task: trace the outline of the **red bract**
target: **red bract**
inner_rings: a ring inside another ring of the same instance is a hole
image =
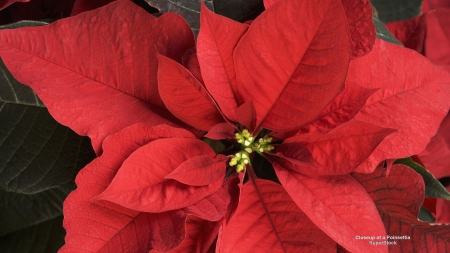
[[[308,217],[300,210],[280,185],[270,181],[256,179],[254,182],[245,184],[241,190],[240,203],[235,214],[224,228],[219,235],[217,252],[332,252],[336,250],[336,243],[312,223]]]
[[[124,0],[46,27],[0,31],[0,53],[13,73],[22,81],[35,88],[56,118],[92,138],[98,151],[105,136],[112,135],[103,142],[104,154],[82,171],[77,179],[78,189],[66,200],[67,249],[92,236],[82,247],[92,251],[113,250],[117,242],[123,251],[204,252],[215,249],[219,252],[299,252],[329,252],[337,249],[355,252],[387,252],[387,245],[373,246],[358,236],[386,236],[386,230],[370,195],[350,173],[355,172],[372,173],[384,160],[410,156],[424,149],[450,107],[449,74],[435,67],[415,52],[375,39],[369,1],[310,0],[306,1],[282,0],[265,2],[267,10],[250,24],[242,24],[215,14],[202,5],[201,26],[196,49],[189,29],[178,15],[167,14],[155,19],[135,8],[129,1]],[[85,49],[89,53],[74,51],[61,42],[54,42],[51,53],[38,51],[44,38],[35,31],[43,32],[47,39],[55,39],[65,31],[72,37],[79,36],[77,50]],[[157,127],[129,126],[139,121],[154,126],[162,123],[183,126],[175,118],[200,130],[208,131],[206,136],[219,154],[187,131],[163,126]],[[14,58],[34,60],[29,64],[17,63]],[[282,185],[256,178],[260,176],[277,181]],[[156,134],[161,128],[171,134]],[[218,233],[216,247],[212,246]],[[101,223],[94,222],[99,215]],[[383,241],[375,237],[372,242]],[[113,229],[108,230],[111,221]]]
[[[369,194],[374,201],[385,225],[387,234],[391,236],[397,236],[401,238],[386,238],[386,240],[396,244],[389,245],[389,252],[411,252],[415,251],[432,252],[445,252],[450,245],[450,225],[439,226],[430,224],[426,222],[422,222],[417,219],[419,209],[422,204],[424,196],[424,185],[423,180],[420,175],[405,165],[398,164],[393,166],[392,171],[387,178],[384,175],[383,169],[381,168],[370,174],[353,174],[354,178],[359,181]]]
[[[0,49],[2,58],[8,68],[20,82],[25,83],[33,88],[48,108],[53,117],[61,123],[70,127],[79,134],[89,136],[97,153],[101,154],[101,143],[105,137],[135,123],[164,124],[179,126],[179,121],[165,110],[157,91],[157,64],[156,51],[179,61],[184,51],[194,45],[193,35],[188,25],[180,16],[169,13],[158,19],[150,15],[129,1],[119,1],[103,8],[62,20],[46,26],[13,30],[2,30],[0,36]],[[146,27],[141,29],[136,27]]]
[[[151,127],[146,125],[137,124],[108,137],[103,144],[104,153],[79,173],[76,180],[78,189],[71,193],[64,204],[64,226],[67,231],[66,244],[59,252],[79,252],[84,250],[94,252],[149,252],[152,248],[158,252],[163,252],[173,249],[185,239],[185,221],[189,214],[195,214],[205,220],[219,220],[224,216],[229,200],[226,193],[227,187],[221,188],[211,192],[209,196],[182,207],[167,206],[159,210],[154,206],[149,207],[155,212],[141,212],[99,199],[108,199],[115,184],[119,183],[124,174],[131,169],[144,170],[144,168],[130,165],[145,160],[140,154],[158,143],[184,140],[189,141],[197,141],[193,135],[186,130],[176,129],[166,126]],[[169,179],[162,179],[167,183],[161,187],[168,193],[170,187],[180,187],[180,190],[192,190],[194,194],[203,187],[196,189]],[[125,201],[130,204],[133,200],[131,195],[123,195],[128,197]],[[154,173],[158,173],[158,167],[149,167]],[[223,183],[223,178],[220,178],[215,185]],[[169,201],[173,197],[170,193],[166,196]],[[114,202],[124,202],[123,197]],[[213,188],[210,184],[202,188]],[[137,198],[136,202],[141,202],[142,198]],[[164,164],[160,162],[152,165]],[[166,211],[162,209],[172,209]],[[211,244],[212,240],[207,242]],[[163,167],[159,170],[167,168]]]
[[[425,58],[413,51],[392,44],[377,40],[372,53],[351,62],[348,75],[347,82],[354,82],[366,88],[382,87],[370,97],[357,115],[355,119],[387,128],[399,130],[385,138],[367,160],[357,167],[357,172],[372,172],[375,166],[385,159],[407,157],[418,153],[424,149],[448,111],[450,103],[449,75],[432,64]]]

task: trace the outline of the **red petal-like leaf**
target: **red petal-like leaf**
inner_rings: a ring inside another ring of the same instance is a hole
[[[435,133],[440,123],[450,108],[450,75],[436,67],[422,56],[411,50],[392,44],[377,39],[374,49],[369,55],[352,61],[349,68],[348,81],[353,82],[368,88],[382,88],[370,97],[364,106],[354,118],[358,120],[378,125],[385,128],[399,129],[399,131],[390,135],[383,140],[368,159],[358,167],[357,172],[372,172],[381,161],[390,158],[408,157],[422,151]]]
[[[183,208],[189,206],[218,191],[222,186],[224,179],[222,178],[211,184],[206,186],[189,186],[164,177],[176,169],[179,165],[193,157],[204,155],[212,157],[216,155],[212,149],[204,142],[195,139],[175,138],[170,138],[154,141],[137,150],[124,161],[116,176],[109,186],[96,200],[106,200],[134,210],[149,212],[161,212]]]
[[[230,139],[234,138],[234,132],[236,131],[236,127],[228,123],[220,123],[213,127],[205,136],[206,137],[210,139],[217,140]]]
[[[150,127],[142,124],[138,124],[111,135],[103,141],[104,154],[80,171],[76,179],[78,188],[70,194],[64,203],[64,226],[67,232],[65,240],[66,244],[59,252],[147,252],[151,249],[156,249],[160,251],[165,251],[175,247],[184,239],[184,224],[185,214],[179,210],[157,214],[141,213],[125,208],[109,202],[98,203],[94,204],[90,200],[105,190],[112,180],[124,160],[137,149],[143,145],[160,138],[181,137],[194,138],[194,136],[185,130],[170,128],[166,126]]]
[[[326,133],[340,125],[352,119],[359,111],[363,106],[366,101],[377,89],[367,89],[353,83],[347,83],[345,90],[330,103],[322,112],[316,120],[306,126],[301,128],[310,129],[316,129],[322,133]]]
[[[215,158],[205,155],[194,157],[189,159],[182,163],[173,171],[164,178],[169,179],[173,179],[178,181],[187,185],[196,186],[204,186],[213,183],[223,177],[224,177],[227,168],[226,161],[230,159],[226,156],[218,154]]]
[[[276,149],[277,155],[282,156],[277,160],[291,169],[305,175],[343,175],[351,172],[367,158],[384,138],[396,130],[383,128],[375,125],[359,121],[353,120],[340,126],[326,134],[323,134],[319,132],[297,135],[287,139]],[[287,166],[283,160],[288,160]]]
[[[251,133],[255,130],[257,117],[256,119],[256,112],[252,100],[241,105],[238,109],[238,115],[237,113],[238,122],[249,129]]]
[[[157,19],[128,0],[120,0],[96,10],[58,21],[46,26],[25,28],[0,31],[0,55],[8,68],[19,81],[30,86],[39,96],[45,104],[54,118],[61,123],[70,127],[79,134],[90,136],[98,154],[101,149],[101,143],[105,137],[135,123],[146,123],[155,125],[166,124],[176,126],[173,122],[179,122],[167,112],[156,107],[163,105],[158,93],[156,80],[157,66],[155,50],[179,61],[183,52],[194,45],[192,31],[180,16],[173,14],[167,14]],[[136,29],[136,27],[145,27],[145,29]]]
[[[358,58],[370,53],[375,43],[376,33],[374,24],[372,18],[372,8],[370,0],[360,0],[356,1],[352,0],[340,0],[344,8],[348,23],[351,35],[352,58]]]
[[[0,0],[0,10],[1,10],[7,7],[15,2],[28,2],[31,0]]]
[[[440,8],[435,11],[428,13],[426,17],[426,34],[424,54],[429,60],[438,65],[447,67],[446,70],[450,69],[450,27],[450,8]]]
[[[351,252],[387,252],[387,245],[372,246],[365,240],[359,240],[358,237],[366,235],[371,236],[386,235],[385,229],[373,201],[361,185],[349,175],[331,176],[307,177],[293,171],[285,169],[275,162],[273,162],[274,168],[280,182],[294,201],[317,226],[335,241]]]
[[[238,106],[236,99],[236,76],[233,58],[233,52],[239,40],[247,30],[248,26],[219,15],[215,14],[209,10],[201,0],[201,11],[200,20],[201,26],[197,41],[198,57],[206,87],[219,106],[224,115],[233,121],[237,121],[236,111]]]
[[[300,210],[281,186],[271,181],[257,179],[253,182],[248,182],[243,186],[239,205],[234,215],[229,222],[219,234],[218,245],[218,252],[228,253],[235,252],[334,252],[337,244],[312,223],[310,219]]]
[[[450,176],[450,150],[444,138],[438,133],[438,134],[433,137],[430,142],[427,146],[425,150],[421,152],[418,156],[420,160],[422,165],[429,171],[438,179]]]
[[[369,0],[362,0],[358,1],[350,0],[340,0],[345,12],[351,36],[351,40],[352,58],[356,58],[361,57],[369,53],[372,49],[375,42],[376,33],[374,24],[372,18],[372,8]],[[271,5],[280,0],[264,0],[264,5],[267,10]]]
[[[448,200],[443,199],[439,198],[438,200],[437,198],[436,209],[436,222],[439,223],[450,223],[450,201]],[[450,191],[450,186],[448,186],[446,187],[447,191]]]
[[[387,23],[386,26],[393,35],[406,47],[414,50],[421,53],[425,38],[426,22],[425,24],[426,16],[422,15],[411,19]]]
[[[281,1],[277,2],[255,19],[247,32],[243,35],[234,52],[238,90],[246,101],[253,100],[257,116],[257,132],[261,126],[275,131],[286,131],[291,130],[315,119],[341,89],[344,83],[350,56],[350,38],[347,22],[343,8],[339,0],[320,0],[316,1]]]
[[[357,179],[367,191],[374,200],[385,225],[388,235],[401,238],[387,238],[384,240],[397,243],[389,246],[389,252],[447,252],[450,246],[450,225],[432,225],[426,222],[419,221],[417,217],[419,210],[424,198],[424,191],[425,187],[422,177],[406,165],[395,164],[387,178],[383,174],[383,170],[377,170],[370,174],[353,174],[353,177]]]
[[[214,102],[201,84],[193,75],[177,62],[166,57],[158,54],[159,65],[158,76],[158,86],[160,95],[167,108],[177,117],[187,123],[201,130],[207,131],[217,124],[224,122],[223,118]]]

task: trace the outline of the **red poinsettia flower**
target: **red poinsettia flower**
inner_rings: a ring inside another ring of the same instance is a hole
[[[211,249],[220,252],[296,252],[301,251],[330,252],[342,247],[353,252],[387,252],[387,245],[371,246],[366,238],[387,234],[373,197],[350,172],[371,173],[383,160],[409,156],[423,150],[450,107],[449,75],[435,67],[415,52],[376,39],[369,1],[324,0],[316,1],[280,1],[266,1],[267,10],[250,24],[242,24],[217,15],[202,7],[200,31],[196,47],[190,29],[179,16],[167,13],[157,20],[128,1],[118,1],[99,9],[43,27],[0,31],[0,55],[18,80],[31,86],[39,95],[56,119],[92,139],[98,154],[104,153],[77,176],[78,189],[69,196],[65,204],[66,245],[61,251],[184,252],[206,252]],[[223,143],[220,154],[185,130],[162,125],[186,128],[197,134],[196,128],[207,132],[206,137]]]

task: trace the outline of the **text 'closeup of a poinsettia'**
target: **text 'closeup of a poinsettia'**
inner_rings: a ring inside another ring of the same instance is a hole
[[[265,10],[253,20],[242,23],[214,13],[201,1],[199,33],[196,37],[182,16],[168,12],[156,18],[129,0],[118,0],[102,7],[42,26],[0,30],[0,57],[16,79],[32,88],[58,122],[91,139],[97,157],[79,172],[76,178],[77,188],[63,201],[65,244],[58,252],[222,252],[405,252],[420,248],[419,252],[444,252],[450,249],[450,226],[435,226],[416,219],[425,196],[425,184],[421,176],[408,166],[393,161],[421,153],[436,133],[450,106],[450,73],[436,66],[417,52],[376,38],[370,0],[264,0]]]

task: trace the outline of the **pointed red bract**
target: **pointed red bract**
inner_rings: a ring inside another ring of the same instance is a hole
[[[61,123],[68,126],[81,135],[87,135],[92,138],[93,145],[98,154],[101,152],[101,143],[106,136],[136,123],[146,123],[154,125],[165,124],[177,126],[174,122],[180,122],[164,110],[156,108],[163,105],[158,93],[156,80],[157,68],[156,49],[160,53],[179,61],[183,52],[194,45],[192,32],[182,17],[175,14],[166,14],[157,19],[128,0],[120,0],[102,8],[58,21],[46,26],[0,31],[0,55],[8,68],[18,81],[28,85],[38,94],[54,118]],[[136,29],[136,27],[145,27],[145,29]]]
[[[188,124],[202,130],[207,131],[217,124],[224,122],[223,118],[214,102],[199,81],[188,71],[181,65],[173,60],[158,54],[159,65],[158,74],[158,85],[159,93],[168,110],[169,110],[176,116]]]
[[[281,183],[293,200],[308,217],[323,231],[335,241],[351,252],[388,252],[386,245],[371,246],[367,240],[360,240],[356,237],[363,235],[386,235],[384,227],[373,201],[361,185],[349,175],[308,177],[282,167],[277,162],[272,162],[276,173]]]
[[[326,134],[323,134],[319,132],[297,135],[287,139],[275,150],[276,154],[281,157],[277,161],[285,166],[302,174],[307,175],[342,175],[350,173],[362,162],[367,159],[373,151],[384,138],[396,130],[383,128],[375,125],[359,121],[353,120],[340,126]]]
[[[333,252],[336,247],[336,243],[312,223],[306,215],[300,210],[281,186],[271,181],[257,179],[253,182],[249,181],[243,186],[239,205],[234,215],[224,228],[219,235],[217,252],[229,253],[234,252],[312,252]]]
[[[213,183],[223,177],[225,173],[226,166],[226,162],[229,158],[220,154],[213,158],[209,156],[205,155],[197,156],[187,160],[179,165],[176,169],[166,176],[164,177],[168,179],[173,179],[178,181],[187,185],[196,186],[204,186]]]
[[[421,222],[417,217],[423,201],[425,188],[423,180],[421,176],[406,165],[396,164],[393,167],[391,172],[388,177],[384,177],[382,169],[377,170],[370,174],[353,174],[353,177],[357,179],[370,195],[374,201],[377,207],[385,225],[387,234],[391,236],[410,236],[402,239],[389,238],[385,239],[392,242],[395,241],[396,245],[389,245],[389,251],[394,253],[399,252],[446,252],[450,245],[450,225],[432,225],[427,222]]]
[[[124,160],[138,148],[152,141],[162,138],[178,137],[193,138],[195,137],[186,130],[170,128],[166,126],[150,127],[140,123],[108,137],[103,143],[104,153],[85,168],[81,170],[76,179],[78,188],[70,194],[64,203],[64,227],[67,232],[64,245],[60,252],[148,252],[151,248],[160,251],[165,251],[176,247],[184,238],[184,226],[185,212],[179,210],[157,214],[143,213],[128,209],[109,202],[94,203],[89,200],[104,191],[113,179]]]
[[[217,140],[230,139],[234,138],[234,132],[236,131],[236,127],[228,123],[222,123],[218,124],[211,129],[210,128],[209,132],[204,136],[210,139]]]
[[[373,171],[380,162],[389,158],[407,157],[421,152],[435,133],[440,123],[450,108],[450,75],[431,64],[428,60],[414,51],[377,39],[374,49],[370,55],[351,61],[347,80],[358,84],[366,88],[381,88],[368,99],[363,107],[354,119],[374,124],[386,128],[398,129],[398,131],[386,137],[375,150],[369,158],[358,167],[357,172],[367,173]]]
[[[270,130],[279,131],[287,131],[297,128],[306,123],[315,119],[334,97],[338,94],[344,83],[350,56],[350,37],[343,7],[338,0],[322,0],[318,1],[281,1],[276,3],[254,20],[249,29],[242,37],[234,52],[238,91],[247,101],[253,100],[257,116],[257,132],[261,126]],[[290,12],[286,13],[286,10],[296,10],[295,14]]]
[[[348,25],[351,36],[351,40],[352,58],[356,58],[361,57],[371,52],[375,42],[376,34],[375,27],[372,18],[372,8],[370,0],[361,0],[357,1],[351,0],[340,0],[345,12]],[[281,0],[264,0],[264,5],[267,10],[271,6],[276,2]]]
[[[197,42],[198,58],[202,71],[202,75],[207,89],[220,107],[222,112],[232,121],[237,121],[236,115],[238,106],[236,98],[236,78],[235,67],[233,59],[233,51],[242,35],[247,31],[248,26],[216,14],[208,10],[201,0],[201,9],[200,22],[201,26]]]
[[[154,141],[138,149],[125,160],[114,179],[106,190],[95,199],[98,200],[106,200],[134,210],[149,212],[162,212],[187,207],[218,191],[222,186],[224,179],[220,178],[211,184],[204,186],[189,186],[165,177],[173,171],[184,162],[194,157],[204,155],[215,157],[215,153],[206,143],[196,139],[176,138],[168,138]]]
[[[237,117],[240,124],[248,128],[249,131],[252,132],[255,130],[257,117],[256,119],[256,112],[252,100],[241,105],[238,109]]]
[[[411,19],[393,22],[387,23],[386,26],[393,35],[406,47],[414,50],[418,52],[422,52],[424,42],[425,38],[426,24],[426,15],[422,15]]]
[[[374,24],[372,18],[372,8],[370,0],[360,0],[356,1],[352,0],[340,0],[344,8],[348,23],[351,35],[352,58],[356,58],[361,57],[370,53],[375,43],[376,33]]]
[[[330,131],[340,125],[352,119],[359,111],[363,106],[366,101],[377,89],[367,89],[353,83],[347,83],[344,91],[331,102],[322,112],[316,120],[305,126],[301,129],[308,129],[308,132],[316,129],[322,133],[326,133]]]

